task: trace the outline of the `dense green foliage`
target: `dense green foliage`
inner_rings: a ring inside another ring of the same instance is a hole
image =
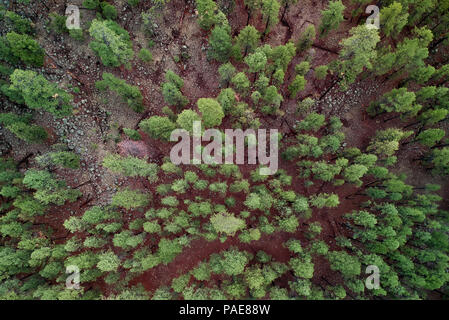
[[[93,20],[89,29],[89,33],[93,39],[90,43],[90,48],[98,55],[105,66],[112,66],[117,67],[124,64],[128,65],[130,60],[134,57],[134,53],[132,49],[132,44],[128,32],[119,26],[116,22],[109,20],[99,21],[101,20]]]

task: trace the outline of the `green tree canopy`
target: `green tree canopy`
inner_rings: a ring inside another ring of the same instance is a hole
[[[134,56],[134,52],[132,48],[132,44],[128,32],[122,28],[115,22],[111,20],[100,20],[94,19],[91,23],[89,30],[90,35],[93,39],[88,46],[98,55],[105,66],[110,66],[117,67],[124,64],[128,66],[130,61]]]

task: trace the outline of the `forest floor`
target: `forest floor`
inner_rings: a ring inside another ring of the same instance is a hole
[[[32,145],[24,144],[5,130],[1,129],[0,143],[7,146],[10,155],[19,161],[30,154],[44,153],[56,142],[63,142],[82,156],[82,168],[74,171],[58,169],[57,173],[65,178],[72,187],[78,187],[84,196],[75,203],[60,207],[40,219],[54,227],[53,240],[63,239],[68,233],[61,223],[71,215],[81,215],[89,206],[107,203],[118,187],[127,185],[153,193],[157,204],[158,199],[153,186],[143,179],[122,178],[108,172],[101,164],[103,158],[109,151],[149,158],[153,161],[160,161],[161,157],[169,155],[170,146],[144,136],[144,141],[116,143],[126,138],[121,132],[121,128],[137,128],[140,121],[152,115],[160,114],[164,103],[160,88],[166,70],[172,69],[183,78],[185,85],[183,92],[194,108],[198,98],[217,96],[220,89],[217,81],[219,64],[206,58],[207,34],[198,27],[193,1],[171,0],[158,21],[158,32],[152,52],[154,62],[147,64],[135,58],[130,70],[104,67],[88,47],[88,41],[78,42],[65,35],[48,34],[43,28],[49,10],[64,15],[66,1],[55,0],[32,5],[26,9],[38,28],[38,37],[48,56],[42,71],[45,76],[66,88],[78,86],[81,92],[75,95],[75,115],[58,121],[43,113],[35,117],[37,123],[45,127],[53,137],[44,145]],[[376,130],[386,127],[406,125],[398,120],[371,119],[365,111],[370,102],[397,86],[397,80],[370,79],[361,79],[343,93],[335,86],[316,106],[317,110],[327,115],[338,115],[343,121],[347,145],[364,149]],[[304,231],[300,228],[295,235],[281,232],[262,236],[260,240],[245,244],[240,243],[237,237],[231,238],[222,243],[218,240],[210,242],[199,240],[194,241],[168,265],[160,265],[135,278],[131,283],[142,283],[149,291],[164,285],[169,285],[172,278],[188,271],[212,254],[233,246],[255,253],[259,250],[264,250],[278,261],[287,262],[291,254],[282,244],[292,237],[305,241]],[[326,1],[307,0],[289,8],[283,22],[275,26],[266,39],[266,43],[273,45],[283,44],[290,39],[297,39],[309,24],[319,25],[320,13]],[[336,250],[335,237],[349,232],[342,226],[342,216],[354,209],[365,199],[360,197],[350,200],[344,198],[356,191],[355,187],[345,185],[336,189],[326,185],[321,192],[335,192],[339,195],[341,203],[337,209],[315,210],[312,218],[307,223],[319,221],[323,227],[322,238],[332,249]],[[143,114],[136,114],[115,96],[95,90],[95,81],[100,80],[103,72],[111,72],[130,83],[138,86],[143,94],[146,108]],[[428,181],[442,184],[441,196],[445,199],[443,206],[449,209],[449,181],[431,176],[415,159],[421,152],[417,147],[407,146],[399,151],[395,171],[408,174],[407,182],[420,188]],[[331,32],[325,40],[316,40],[309,54],[313,54],[312,67],[325,64],[336,58],[340,40],[348,35],[348,30],[356,24],[348,16],[338,30]],[[132,10],[121,1],[115,1],[119,14],[119,22],[131,35],[136,51],[145,46],[147,41],[140,28],[140,13],[149,7],[144,1]],[[314,283],[324,286],[341,282],[339,274],[330,270],[327,260],[315,261]],[[313,80],[313,75],[309,72],[307,86],[299,98],[312,97],[318,100],[332,83],[332,79],[321,81]],[[242,0],[237,0],[229,21],[234,31],[246,26],[247,14]],[[294,177],[293,184],[294,190],[302,195],[306,193],[302,181],[298,179],[294,162],[281,162],[280,167]],[[288,133],[290,129],[284,122],[260,115],[263,128],[277,128],[284,133]],[[281,107],[287,113],[287,120],[291,126],[298,120],[294,113],[296,105],[294,100],[286,100]],[[285,77],[290,80],[294,70],[293,66],[304,59],[304,55],[297,55],[292,62]],[[92,10],[82,10],[82,23],[91,20],[95,14]],[[179,56],[182,49],[187,51],[190,58],[184,61],[176,62],[175,56]],[[260,17],[256,16],[249,21],[259,29],[263,29]],[[237,197],[236,212],[243,209],[243,198]],[[252,166],[241,166],[241,170],[247,179]],[[3,108],[7,111],[17,108],[2,100]],[[276,281],[288,281],[291,275],[287,274]],[[23,168],[35,165],[32,161],[22,163]],[[144,215],[140,212],[127,212],[126,215]],[[345,0],[345,6],[352,8],[351,1]],[[81,6],[81,0],[75,0],[70,2]]]

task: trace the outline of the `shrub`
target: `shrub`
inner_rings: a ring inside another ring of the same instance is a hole
[[[76,169],[80,168],[80,157],[72,152],[64,151],[59,152],[52,152],[42,156],[36,158],[38,163],[45,166],[50,165],[59,165],[65,168]]]
[[[97,267],[102,271],[105,272],[116,271],[120,265],[120,261],[118,257],[111,251],[99,255],[99,262],[97,263]]]
[[[187,132],[193,133],[193,122],[196,121],[200,121],[201,117],[194,111],[190,109],[186,109],[181,112],[178,116],[176,122],[177,125],[183,129],[189,131]]]
[[[153,59],[153,57],[151,53],[148,49],[143,48],[139,51],[139,55],[138,55],[141,60],[148,63],[149,61],[150,63]]]
[[[149,221],[144,223],[143,226],[144,231],[148,232],[149,233],[158,233],[161,231],[161,227],[157,221]]]
[[[183,107],[188,104],[188,99],[182,95],[181,90],[184,84],[183,80],[171,70],[168,70],[165,75],[166,82],[162,84],[162,92],[164,99],[168,104],[179,107]]]
[[[317,66],[314,71],[315,77],[319,80],[325,79],[327,75],[328,71],[328,66],[324,65],[320,65],[322,66]]]
[[[142,138],[140,134],[137,130],[130,129],[128,128],[123,128],[123,130],[126,136],[127,136],[133,140],[136,141],[141,140]]]
[[[246,94],[250,86],[250,83],[247,77],[244,72],[240,72],[238,73],[232,77],[231,82],[233,84],[237,91],[243,94]]]
[[[160,139],[168,141],[170,138],[172,131],[176,129],[176,126],[168,117],[154,116],[150,118],[142,121],[139,126],[145,133],[149,134],[152,138],[156,139]]]
[[[116,22],[109,20],[101,21],[94,18],[89,29],[89,33],[94,40],[90,44],[90,48],[98,55],[105,66],[110,66],[117,67],[124,64],[129,66],[129,62],[134,56],[134,52],[132,48],[132,43],[129,35],[127,31],[119,26]]]
[[[138,87],[127,84],[124,80],[120,79],[109,73],[103,73],[102,78],[104,79],[96,82],[95,85],[99,90],[106,90],[106,88],[117,93],[128,106],[133,110],[137,112],[141,112],[144,110],[143,101],[143,97]]]
[[[107,2],[103,1],[104,2],[101,2],[100,6],[102,10],[102,14],[105,18],[106,19],[113,20],[117,19],[117,9],[112,5]]]
[[[6,128],[19,138],[25,141],[30,143],[34,143],[41,142],[47,139],[48,135],[45,129],[39,126],[35,125],[29,125],[25,123],[21,122],[17,122],[10,125],[6,126]]]
[[[19,34],[15,32],[10,32],[5,37],[7,44],[9,47],[10,53],[14,58],[12,59],[16,60],[20,59],[24,63],[28,65],[37,66],[43,66],[45,53],[36,40],[26,34]]]
[[[151,163],[147,163],[146,161],[132,156],[124,157],[118,155],[110,154],[103,159],[103,166],[104,166],[113,172],[116,173],[122,174],[126,176],[137,177],[135,176],[149,177],[153,180],[157,179],[158,168],[157,164]]]
[[[202,114],[202,118],[205,126],[209,128],[211,127],[215,127],[220,125],[224,117],[224,113],[222,108],[220,104],[214,99],[210,98],[200,98],[197,102],[198,108]]]
[[[71,95],[60,89],[55,84],[50,82],[40,75],[33,71],[16,69],[10,76],[11,84],[7,89],[3,88],[5,94],[11,99],[16,102],[23,103],[30,109],[42,109],[52,114],[57,117],[64,117],[72,114],[72,107],[70,104],[73,98]]]
[[[229,28],[220,26],[215,26],[213,29],[209,38],[209,44],[210,48],[208,52],[208,56],[220,62],[224,62],[228,61],[231,51],[232,43],[232,39],[229,30]]]
[[[146,194],[136,191],[128,189],[124,189],[117,192],[112,198],[111,205],[123,207],[129,210],[130,209],[147,206],[150,200],[150,195]]]
[[[179,202],[176,197],[172,196],[168,196],[161,199],[161,203],[164,205],[166,205],[174,207],[178,206]]]

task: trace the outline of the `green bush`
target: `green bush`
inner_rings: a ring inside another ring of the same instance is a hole
[[[116,192],[112,199],[111,205],[116,206],[122,207],[126,209],[133,209],[147,206],[150,200],[150,196],[151,195],[128,189],[124,189]]]
[[[103,166],[115,173],[124,174],[122,175],[133,177],[140,176],[144,177],[148,177],[151,181],[155,181],[157,178],[157,174],[159,169],[157,165],[153,163],[149,163],[145,160],[130,156],[124,157],[114,154],[108,154],[103,160]]]
[[[138,57],[145,62],[151,62],[153,59],[153,57],[151,53],[148,49],[142,48],[139,52],[139,53]]]
[[[197,102],[198,108],[202,114],[202,118],[204,123],[204,126],[208,128],[215,127],[220,125],[225,115],[221,106],[215,99],[209,98],[200,98]]]
[[[35,66],[43,66],[45,53],[36,40],[26,34],[19,34],[13,31],[7,34],[4,38],[0,40],[0,47],[1,49],[2,45],[7,47],[3,49],[7,51],[3,54],[0,49],[0,58],[9,62],[14,63],[19,60],[28,65]]]
[[[129,61],[134,57],[134,53],[129,35],[127,31],[119,26],[116,22],[109,20],[100,21],[96,19],[93,20],[89,29],[89,33],[93,39],[89,46],[100,58],[102,62],[105,66],[110,66],[117,67],[124,64],[129,67]]]
[[[36,158],[37,162],[43,165],[59,165],[65,168],[74,169],[78,169],[80,166],[80,157],[76,154],[72,152],[66,151],[62,151],[60,152],[52,152],[42,156]]]
[[[123,128],[123,130],[126,136],[127,136],[133,140],[136,141],[141,140],[142,138],[140,134],[137,130],[130,129],[128,128]]]
[[[25,141],[30,143],[34,143],[41,142],[47,139],[48,135],[45,129],[39,126],[35,125],[31,125],[21,122],[17,122],[5,127],[10,131],[19,138]]]
[[[98,8],[100,4],[100,0],[84,0],[82,4],[83,6],[84,7],[88,9],[96,9]]]
[[[118,19],[117,18],[117,9],[112,5],[107,2],[103,1],[100,5],[102,10],[102,14],[105,19],[114,20]]]
[[[143,112],[144,108],[143,103],[143,96],[138,87],[127,84],[125,80],[120,79],[116,77],[110,73],[103,73],[102,78],[104,79],[96,82],[95,85],[99,90],[105,90],[108,88],[112,91],[116,92],[128,105],[131,109],[137,112]]]
[[[149,134],[152,138],[156,139],[169,140],[172,132],[176,129],[176,125],[167,117],[154,116],[150,118],[142,121],[139,126],[145,133]]]
[[[23,103],[31,109],[42,109],[51,113],[55,116],[60,117],[71,115],[73,107],[70,104],[73,98],[71,95],[60,89],[54,84],[45,79],[42,75],[38,75],[36,72],[29,70],[23,71],[25,70],[16,69],[10,77],[11,85],[2,87],[2,91],[12,100],[19,103]]]

